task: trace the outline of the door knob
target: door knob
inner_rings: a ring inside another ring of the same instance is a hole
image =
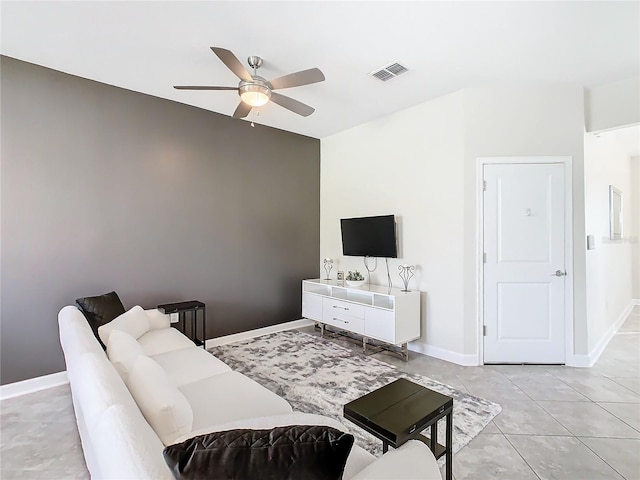
[[[556,270],[554,274],[550,275],[553,276],[559,277],[566,276],[567,274],[566,270],[564,271],[560,270]]]

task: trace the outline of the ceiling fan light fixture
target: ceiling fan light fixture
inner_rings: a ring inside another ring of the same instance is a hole
[[[252,56],[248,58],[248,64],[253,70],[253,74],[249,73],[234,54],[229,50],[219,47],[211,47],[211,49],[225,65],[233,73],[240,79],[238,87],[198,85],[178,85],[173,88],[185,90],[236,90],[242,99],[233,114],[232,118],[246,118],[253,108],[262,106],[271,101],[288,110],[304,117],[311,115],[316,109],[294,99],[272,91],[280,89],[295,87],[321,82],[325,80],[324,74],[317,68],[313,68],[288,74],[269,81],[257,75],[257,69],[264,63],[260,57]]]
[[[266,86],[258,84],[246,84],[240,86],[239,91],[240,96],[243,102],[253,107],[259,107],[264,105],[269,102],[271,95],[270,89]]]

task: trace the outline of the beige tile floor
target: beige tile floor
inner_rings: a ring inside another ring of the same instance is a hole
[[[376,354],[376,358],[391,363],[408,372],[422,374],[467,392],[500,403],[504,410],[480,434],[454,456],[454,475],[457,480],[521,479],[604,480],[615,479],[640,480],[640,307],[636,307],[593,368],[583,369],[554,366],[499,366],[463,367],[422,355],[412,353],[408,364],[386,353]],[[72,408],[68,386],[62,386],[1,402],[0,409],[0,475],[1,479],[88,479]]]

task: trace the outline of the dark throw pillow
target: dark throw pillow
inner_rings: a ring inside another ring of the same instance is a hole
[[[353,436],[328,426],[308,425],[295,425],[263,430],[242,429],[210,433],[192,438],[184,442],[166,447],[163,452],[165,461],[176,479],[245,480],[251,479],[270,480],[340,480],[354,441]]]
[[[101,295],[76,299],[76,303],[78,307],[83,313],[91,327],[95,336],[98,340],[104,349],[106,349],[98,334],[98,327],[108,323],[125,312],[125,309],[116,292],[112,292]]]

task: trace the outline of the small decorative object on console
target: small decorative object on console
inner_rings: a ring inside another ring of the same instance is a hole
[[[338,271],[337,274],[337,284],[340,285],[344,286],[344,272],[342,271]]]
[[[329,258],[326,258],[323,260],[324,264],[324,268],[326,273],[326,280],[330,280],[330,271],[332,270],[333,266],[333,259]]]
[[[364,284],[365,283],[365,279],[361,273],[357,270],[353,271],[349,271],[346,280],[347,285],[354,287],[360,286]]]
[[[403,264],[405,265],[399,265],[398,269],[400,271],[399,275],[403,281],[404,287],[403,292],[409,292],[408,287],[409,280],[413,277],[415,269],[415,265],[409,265]]]

